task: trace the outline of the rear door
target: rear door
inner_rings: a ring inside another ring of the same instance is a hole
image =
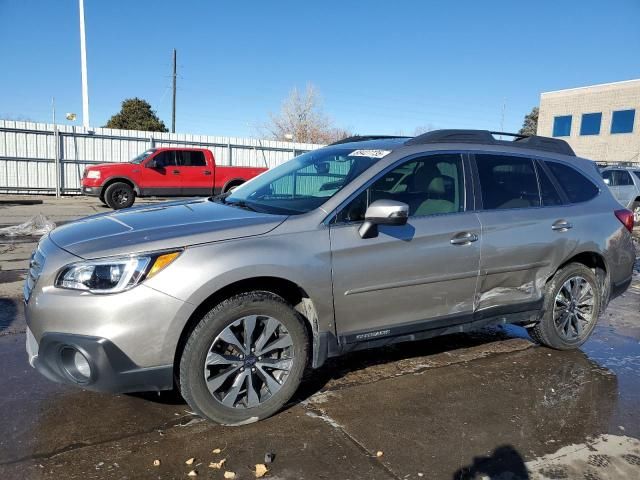
[[[480,224],[471,206],[472,196],[465,188],[465,162],[462,154],[432,154],[403,161],[382,175],[343,208],[330,228],[335,313],[337,330],[347,343],[396,336],[468,321],[472,313],[480,256]],[[367,204],[380,199],[393,199],[409,204],[410,216],[405,226],[380,226],[377,237],[362,239],[358,233]]]
[[[571,219],[566,218],[563,195],[538,162],[525,156],[483,153],[474,155],[478,174],[481,208],[478,214],[482,228],[482,248],[476,309],[487,314],[512,313],[537,309],[542,299],[542,289],[548,276],[568,249],[566,237],[571,228]]]
[[[163,195],[176,196],[181,194],[182,187],[180,173],[177,169],[174,150],[161,150],[145,161],[145,167],[142,172],[142,181],[140,187],[143,195]]]
[[[177,169],[180,175],[182,188],[181,193],[185,196],[202,196],[211,195],[213,190],[213,171],[206,161],[204,152],[201,150],[176,150],[176,159]]]

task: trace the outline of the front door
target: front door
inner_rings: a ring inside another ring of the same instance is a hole
[[[472,313],[480,256],[480,225],[475,212],[466,211],[465,179],[462,154],[435,154],[407,160],[384,174],[342,210],[330,228],[335,315],[338,334],[348,343],[394,336],[468,321]],[[362,239],[358,233],[367,205],[378,199],[394,199],[408,204],[410,216],[405,226],[380,226],[377,237]]]
[[[180,195],[182,186],[180,173],[177,169],[175,158],[175,151],[171,150],[161,150],[152,157],[146,160],[142,175],[141,189],[143,194],[148,196],[151,195],[161,196],[166,195]]]

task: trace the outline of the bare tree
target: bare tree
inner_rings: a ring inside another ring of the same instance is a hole
[[[429,124],[425,125],[417,126],[414,130],[414,136],[418,136],[424,133],[426,133],[434,130],[437,128],[432,124]]]
[[[264,127],[275,140],[285,140],[297,142],[324,144],[336,141],[353,135],[348,129],[334,127],[332,122],[322,109],[322,102],[317,90],[312,84],[308,84],[304,93],[300,93],[297,88],[293,89],[283,103],[280,112],[276,114],[270,114],[270,121]]]

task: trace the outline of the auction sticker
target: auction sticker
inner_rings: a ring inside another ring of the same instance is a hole
[[[362,149],[360,150],[356,150],[350,153],[348,156],[357,156],[375,158],[381,158],[385,156],[391,152],[390,150],[368,149]]]

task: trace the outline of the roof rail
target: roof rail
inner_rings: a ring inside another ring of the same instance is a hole
[[[358,135],[352,136],[336,141],[328,145],[331,146],[338,145],[348,143],[360,141],[375,140],[385,139],[408,138],[413,138],[411,137],[396,135],[367,135],[363,136]]]
[[[534,135],[530,136],[513,133],[499,132],[494,132],[486,130],[472,130],[450,129],[448,130],[439,130],[431,131],[408,140],[404,145],[413,145],[439,143],[470,143],[488,145],[492,145],[509,146],[539,150],[567,155],[575,157],[575,153],[566,141],[560,139],[538,136]],[[498,140],[494,137],[497,135],[514,137],[513,141]]]

